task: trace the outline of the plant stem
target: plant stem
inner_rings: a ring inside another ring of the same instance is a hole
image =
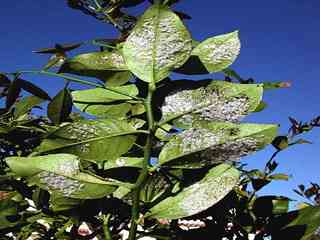
[[[143,166],[139,176],[135,184],[133,195],[133,199],[132,214],[130,230],[129,235],[129,240],[134,240],[136,239],[138,220],[139,220],[140,204],[140,193],[142,188],[144,184],[147,179],[149,172],[149,160],[151,155],[152,143],[153,136],[155,127],[153,114],[152,109],[152,99],[155,88],[153,85],[149,85],[148,95],[144,103],[146,111],[147,117],[149,134],[148,134],[145,146],[144,147],[144,157]]]
[[[103,228],[105,239],[106,240],[112,240],[112,238],[109,228],[109,221],[111,217],[111,214],[106,214],[108,215],[103,215]]]
[[[137,100],[141,101],[142,100],[138,97],[132,96],[128,94],[121,91],[116,90],[111,88],[109,88],[101,84],[94,83],[70,76],[69,76],[62,74],[46,71],[28,70],[30,71],[20,71],[16,73],[21,74],[39,74],[46,75],[54,77],[59,77],[69,81],[79,83],[84,85],[93,86],[98,88],[102,88],[115,93]]]

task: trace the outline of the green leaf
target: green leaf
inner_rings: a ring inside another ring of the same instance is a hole
[[[288,181],[290,177],[286,174],[281,174],[282,173],[278,174],[274,174],[267,177],[267,179],[272,180],[283,180]]]
[[[36,96],[29,96],[27,97],[26,97],[17,102],[15,106],[14,115],[15,118],[18,118],[23,115],[30,111],[32,108],[40,104],[45,100]]]
[[[241,124],[210,122],[198,122],[195,126],[178,134],[165,145],[159,155],[159,164],[173,167],[184,168],[200,168],[204,166],[211,165],[219,162],[240,160],[239,158],[250,154],[263,148],[273,140],[277,133],[277,125],[249,124]]]
[[[70,114],[72,110],[72,105],[73,105],[72,101],[72,97],[68,89],[64,88],[58,93],[48,105],[47,113],[50,120],[55,124],[59,124],[69,119],[69,114]]]
[[[281,216],[272,223],[271,222],[270,229],[275,230],[272,235],[272,239],[277,240],[283,239],[298,240],[317,240],[320,238],[319,234],[320,218],[320,207],[316,207],[312,206],[313,207],[306,207],[298,211],[293,211],[288,213]],[[281,230],[277,230],[279,226],[281,226]]]
[[[128,151],[133,145],[136,139],[136,128],[124,120],[110,119],[104,119],[102,120],[84,120],[67,124],[61,127],[48,136],[40,145],[37,150],[39,153],[58,152],[70,153],[79,156],[81,159],[97,163],[101,163],[106,161],[115,160]]]
[[[264,82],[263,85],[264,90],[270,90],[280,88],[287,88],[291,86],[291,82]]]
[[[183,65],[190,56],[192,48],[192,40],[190,34],[178,16],[174,13],[166,6],[159,4],[154,4],[140,17],[135,27],[128,37],[124,45],[123,50],[124,57],[130,71],[142,80],[148,82],[155,83],[160,81],[169,76],[170,71]]]
[[[238,182],[240,174],[238,170],[226,164],[221,164],[211,169],[202,180],[189,186],[174,196],[167,198],[151,208],[145,216],[146,217],[161,219],[177,219],[193,215],[205,210],[217,203],[222,199],[235,187]]]
[[[51,194],[49,202],[49,207],[51,211],[62,211],[69,210],[78,206],[84,201],[79,199],[69,198],[65,197],[58,194]]]
[[[18,224],[18,221],[17,220],[19,219],[18,214],[18,210],[19,204],[11,199],[11,197],[14,195],[11,193],[5,193],[8,194],[4,197],[0,196],[0,230],[3,229],[11,227],[13,227]],[[11,217],[15,218],[13,219],[15,220],[10,220]],[[3,196],[4,194],[4,192],[0,192]]]
[[[124,117],[131,109],[131,103],[123,102],[132,98],[105,89],[99,88],[94,89],[74,91],[72,93],[74,104],[78,109],[82,111],[93,115],[101,117],[118,118]],[[131,84],[131,85],[120,86],[116,87],[110,87],[110,88],[124,93],[131,96],[138,96],[138,90],[135,85]]]
[[[107,79],[113,76],[116,72],[120,71],[124,71],[128,70],[121,53],[118,51],[111,51],[113,52],[106,51],[101,52],[97,52],[82,54],[75,57],[66,61],[61,67],[59,71],[61,73],[69,73],[78,75],[83,76],[95,77],[102,80],[107,81]]]
[[[51,155],[32,157],[12,157],[6,158],[6,162],[12,171],[19,176],[27,178],[30,184],[34,184],[52,193],[57,193],[63,196],[68,197],[82,199],[89,199],[100,198],[107,195],[116,190],[118,183],[114,180],[110,180],[106,181],[89,174],[81,172],[79,167],[80,161],[77,156],[69,154],[51,154]]]
[[[129,71],[120,71],[118,72],[110,72],[109,76],[108,76],[104,78],[100,78],[105,82],[105,86],[107,87],[111,87],[120,86],[128,82],[133,76],[131,72]]]
[[[200,43],[197,47],[192,50],[192,55],[198,56],[200,60],[204,65],[208,71],[211,73],[220,71],[226,68],[232,64],[240,53],[240,41],[238,37],[238,30],[230,33],[213,37],[206,40]]]
[[[186,128],[191,126],[193,121],[198,120],[223,121],[234,122],[238,122],[249,113],[255,111],[261,100],[263,92],[262,85],[258,84],[240,84],[221,81],[212,81],[208,86],[195,89],[188,89],[176,92],[166,97],[162,106],[162,122],[173,120],[177,120],[174,123],[181,128]]]
[[[112,169],[116,168],[127,167],[131,167],[142,168],[143,160],[143,158],[125,157],[121,157],[113,160],[109,160],[104,163],[104,170]]]

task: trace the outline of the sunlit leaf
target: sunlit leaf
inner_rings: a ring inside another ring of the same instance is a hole
[[[66,197],[85,199],[100,198],[109,194],[118,188],[115,180],[104,180],[80,171],[80,166],[79,168],[80,161],[77,156],[69,154],[53,154],[51,155],[32,157],[12,157],[6,158],[6,162],[12,171],[19,176],[25,177],[31,184],[35,184],[44,189],[50,192],[54,192]]]
[[[111,52],[107,51],[97,52],[82,54],[75,57],[67,60],[60,68],[59,72],[66,73],[72,73],[72,74],[95,77],[104,80],[106,80],[115,73],[112,71],[124,71],[128,69],[120,52],[116,51]]]
[[[178,16],[171,11],[168,7],[160,4],[154,4],[140,17],[135,27],[127,39],[124,45],[123,50],[124,57],[130,71],[133,73],[143,81],[155,83],[167,77],[170,73],[170,71],[183,65],[190,55],[192,46],[192,41],[189,33]]]
[[[195,89],[188,89],[176,92],[165,97],[164,103],[162,107],[162,115],[163,113],[162,121],[175,120],[175,124],[180,127],[187,127],[191,125],[193,121],[198,120],[223,121],[234,122],[238,122],[249,113],[255,111],[261,100],[263,92],[262,85],[256,84],[239,84],[222,81],[212,81],[208,86]]]
[[[131,109],[131,104],[124,101],[132,99],[131,98],[105,89],[99,88],[94,89],[74,91],[72,93],[74,104],[79,110],[97,116],[101,117],[118,118],[124,117]],[[136,86],[132,84],[133,85],[128,85],[116,87],[112,87],[112,89],[125,93],[131,96],[137,96],[138,90]]]
[[[210,73],[220,71],[226,68],[232,64],[240,53],[240,42],[238,36],[238,31],[234,32],[217,36],[207,39],[199,44],[192,52],[192,55],[198,56],[206,68]]]
[[[159,156],[159,164],[182,168],[198,168],[220,162],[229,161],[234,161],[239,160],[239,158],[255,152],[263,148],[273,140],[277,133],[277,125],[247,124],[218,123],[212,122],[199,122],[195,126],[178,134],[169,141],[163,148]]]
[[[71,153],[78,156],[82,159],[98,163],[102,163],[106,161],[115,160],[128,151],[133,145],[136,139],[134,126],[123,120],[107,119],[102,120],[84,120],[67,124],[61,127],[48,136],[41,144],[37,150],[42,153],[51,152]]]
[[[222,164],[211,169],[202,180],[187,187],[177,194],[162,201],[150,209],[146,216],[147,217],[161,219],[177,219],[193,215],[205,210],[218,202],[226,196],[233,188],[237,184],[240,174],[238,170],[226,164]]]
[[[110,169],[125,167],[130,167],[141,168],[142,166],[143,158],[125,157],[121,157],[116,159],[106,161],[104,164],[104,168],[105,170]]]

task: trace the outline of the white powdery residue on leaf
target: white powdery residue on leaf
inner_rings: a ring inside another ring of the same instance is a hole
[[[211,180],[209,185],[208,182],[201,183],[197,183],[191,186],[186,189],[187,195],[179,204],[179,208],[181,208],[184,212],[188,214],[188,216],[193,215],[207,209],[222,199],[231,191],[238,181],[238,177],[234,177],[230,176],[226,173],[224,173],[219,176]]]
[[[199,129],[192,128],[187,130],[186,130],[179,134],[179,138],[181,139],[181,145],[180,143],[181,150],[183,154],[191,153],[195,151],[198,151],[202,149],[208,148],[217,144],[218,144],[221,138],[218,133],[212,133],[212,132],[205,129],[197,128]]]
[[[56,191],[64,196],[69,197],[70,197],[76,192],[81,191],[81,189],[85,186],[77,180],[73,180],[73,179],[50,172],[49,172],[44,171],[39,174],[40,182],[46,186],[47,186],[48,190],[52,191]]]
[[[185,31],[177,31],[176,22],[176,15],[170,14],[165,17],[160,19],[158,28],[159,32],[158,34],[159,36],[158,43],[159,41],[158,50],[156,53],[156,68],[160,69],[168,67],[169,68],[176,68],[180,67],[186,58],[188,58],[192,48],[191,39],[189,38],[186,39],[185,35],[186,35]]]
[[[207,53],[202,55],[202,59],[204,62],[208,62],[215,65],[223,64],[227,61],[232,63],[237,57],[239,55],[240,51],[240,41],[236,38],[231,38],[227,41],[225,41],[221,43],[219,43],[219,41],[212,42],[204,47],[203,52]]]
[[[64,161],[64,164],[60,164],[57,169],[57,172],[60,173],[68,175],[73,175],[78,174],[80,170],[79,167],[79,159],[74,159],[70,160]]]
[[[202,152],[200,154],[199,158],[201,159],[200,162],[205,163],[209,162],[216,163],[214,162],[236,161],[238,160],[242,157],[250,154],[258,150],[257,149],[258,142],[256,139],[247,137],[248,138],[244,138],[236,140],[232,140],[223,144],[217,145]]]
[[[175,114],[180,114],[185,112],[190,111],[194,108],[197,103],[194,100],[192,96],[192,90],[184,90],[172,94],[166,97],[164,103],[162,107],[162,113],[164,117]]]
[[[65,130],[68,135],[69,138],[78,140],[82,139],[86,139],[93,138],[98,136],[98,132],[99,130],[96,126],[83,123],[79,122],[80,123],[74,123],[67,126]]]
[[[153,43],[155,39],[155,34],[154,17],[152,17],[148,19],[144,19],[143,25],[138,28],[135,28],[134,30],[129,36],[126,41],[126,45],[130,46],[130,51],[132,51],[131,55],[133,56],[137,56],[137,58],[141,63],[145,63],[152,62],[153,45],[150,43]],[[140,50],[143,49],[143,51]]]
[[[125,166],[126,162],[126,159],[122,158],[118,158],[116,161],[116,165],[120,167]]]
[[[235,97],[226,99],[223,94],[219,94],[216,90],[212,89],[208,90],[204,88],[200,88],[196,90],[184,90],[170,95],[166,97],[164,103],[162,107],[163,118],[169,117],[189,112],[193,112],[190,114],[186,114],[178,119],[179,122],[184,124],[191,125],[193,119],[193,115],[198,115],[201,120],[217,121],[238,122],[245,116],[250,106],[248,98],[244,96]]]

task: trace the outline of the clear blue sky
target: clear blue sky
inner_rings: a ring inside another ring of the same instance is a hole
[[[176,5],[176,9],[190,14],[194,19],[187,23],[196,40],[202,40],[208,37],[239,29],[242,45],[241,55],[233,66],[243,77],[253,77],[259,81],[283,81],[292,80],[292,88],[270,91],[265,93],[265,100],[270,106],[263,112],[249,117],[245,121],[267,123],[281,123],[281,133],[285,134],[288,127],[288,115],[303,120],[308,120],[320,114],[319,94],[320,86],[320,30],[320,0],[281,0],[257,1],[249,0],[245,1],[231,0],[218,1],[214,0],[182,0],[180,4]],[[109,38],[117,36],[116,32],[109,26],[79,12],[67,8],[64,1],[43,0],[39,1],[25,0],[18,1],[1,1],[0,20],[0,71],[7,71],[39,69],[48,57],[32,54],[31,51],[39,48],[51,46],[55,43],[69,43],[97,38]],[[313,145],[296,146],[280,154],[277,159],[280,163],[279,172],[287,172],[292,174],[290,181],[276,183],[265,189],[265,193],[274,193],[287,195],[293,198],[299,199],[291,190],[300,183],[306,183],[310,181],[320,182],[320,129],[304,137],[312,141]],[[49,91],[52,96],[62,86],[63,80],[29,76],[27,80],[31,80]],[[246,160],[250,167],[262,167],[272,152],[271,147]]]

